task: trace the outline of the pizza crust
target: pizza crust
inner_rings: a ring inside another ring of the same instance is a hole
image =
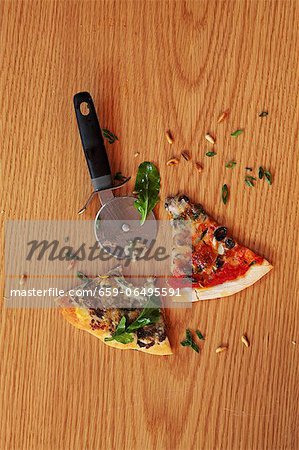
[[[190,303],[190,294],[191,296],[192,302],[203,300],[215,299],[229,296],[241,291],[246,288],[252,285],[270,271],[273,267],[265,258],[261,264],[256,264],[250,267],[243,277],[239,277],[235,280],[230,281],[214,286],[207,288],[198,288],[190,289],[181,289],[181,297],[176,298],[181,302],[185,301]]]

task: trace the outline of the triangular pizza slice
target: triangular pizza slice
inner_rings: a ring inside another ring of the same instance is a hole
[[[183,287],[187,272],[192,276],[192,301],[218,298],[228,296],[240,291],[253,284],[273,268],[271,264],[265,259],[246,247],[238,243],[229,235],[226,226],[221,226],[206,213],[200,204],[192,204],[186,195],[166,198],[165,207],[171,219],[176,246],[176,251],[180,257],[173,256],[172,267],[172,274],[174,278],[169,283],[177,287]],[[185,256],[183,250],[180,250],[180,243],[184,249],[184,238],[187,242],[188,229],[191,234],[189,248],[185,244]]]
[[[56,303],[60,308],[62,313],[66,320],[76,327],[92,334],[109,346],[124,350],[130,349],[156,355],[168,355],[172,353],[167,334],[167,330],[161,305],[160,299],[152,295],[154,291],[154,279],[148,279],[144,286],[138,288],[123,277],[120,267],[116,267],[103,276],[88,280],[82,285],[71,290],[64,296],[56,299]]]

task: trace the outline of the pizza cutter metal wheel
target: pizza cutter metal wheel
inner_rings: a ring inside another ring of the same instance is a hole
[[[147,219],[142,226],[140,223],[140,214],[134,206],[135,198],[130,196],[122,197],[114,197],[113,191],[127,182],[131,178],[127,178],[117,185],[112,183],[111,171],[107,155],[101,130],[92,98],[88,92],[82,92],[74,95],[74,106],[81,139],[84,152],[94,189],[93,193],[80,213],[85,211],[88,204],[95,194],[98,194],[102,206],[98,212],[95,219],[94,229],[96,238],[102,248],[107,252],[119,259],[132,258],[132,252],[133,248],[147,248],[151,245],[157,234],[157,224],[153,212],[150,212]]]

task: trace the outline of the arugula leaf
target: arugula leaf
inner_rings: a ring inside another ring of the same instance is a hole
[[[120,335],[114,336],[114,340],[123,344],[127,344],[133,342],[134,340],[133,335],[131,333],[125,332],[121,334]]]
[[[234,168],[234,167],[237,163],[238,162],[232,160],[228,162],[225,164],[226,169],[227,168]]]
[[[137,193],[137,198],[134,204],[137,209],[141,215],[141,225],[143,225],[150,211],[154,210],[153,209],[159,201],[160,179],[160,175],[157,168],[153,163],[145,161],[139,165],[138,171],[137,173],[134,191],[138,192]]]
[[[226,204],[228,200],[229,194],[229,190],[227,185],[225,183],[222,188],[222,200],[224,204]]]
[[[128,326],[126,326],[126,318],[124,315],[121,319],[117,327],[112,336],[104,339],[106,342],[115,340],[118,342],[125,344],[133,342],[134,338],[133,337],[132,332],[147,325],[155,323],[159,320],[160,316],[160,311],[159,306],[153,307],[156,305],[152,298],[150,298],[147,304],[140,314],[134,322]]]
[[[205,340],[205,338],[199,330],[196,330],[196,333],[199,339],[201,340]]]
[[[126,318],[127,317],[123,316],[120,321],[114,333],[113,334],[114,337],[121,334],[125,332],[126,326]]]
[[[243,129],[239,129],[231,133],[232,138],[233,137],[236,137],[243,133],[244,131]]]
[[[193,340],[191,332],[189,329],[186,329],[186,339],[180,342],[181,345],[185,347],[189,346],[190,347],[195,351],[198,353],[199,353],[199,348],[198,346]]]
[[[118,141],[118,137],[113,133],[107,129],[102,129],[102,133],[104,138],[108,140],[109,144],[113,144],[117,139]]]
[[[210,151],[206,153],[206,156],[211,157],[215,156],[216,154],[217,156],[217,153],[213,151]]]

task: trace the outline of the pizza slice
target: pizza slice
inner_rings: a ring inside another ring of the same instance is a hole
[[[160,299],[152,295],[154,288],[154,279],[149,279],[142,288],[138,288],[124,278],[120,266],[104,275],[90,280],[70,291],[64,296],[55,300],[66,320],[77,328],[87,331],[101,340],[107,345],[120,349],[130,349],[156,355],[168,355],[172,353],[168,337]]]
[[[172,272],[173,278],[168,283],[174,286],[183,288],[186,281],[192,277],[192,301],[211,299],[229,296],[244,289],[253,284],[272,269],[271,264],[265,259],[246,247],[239,244],[229,235],[226,226],[221,226],[206,213],[200,204],[192,204],[185,195],[166,198],[165,207],[171,219],[176,247],[176,253],[173,257],[172,266]],[[188,232],[190,245],[188,246]]]

